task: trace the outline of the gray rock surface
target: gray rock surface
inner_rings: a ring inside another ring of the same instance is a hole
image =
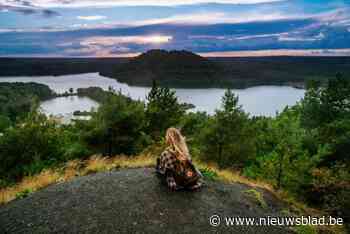
[[[205,187],[199,191],[193,192],[185,191],[171,192],[162,184],[151,168],[141,168],[137,169],[126,169],[94,174],[77,178],[69,182],[50,186],[23,199],[16,200],[0,207],[0,233],[149,233],[293,233],[288,227],[236,226],[227,227],[224,220],[224,216],[242,216],[257,217],[278,216],[284,205],[270,193],[257,188],[263,194],[268,207],[263,209],[259,204],[243,192],[252,187],[241,184],[227,184],[220,182],[206,182]],[[220,215],[222,220],[221,225],[212,228],[209,223],[209,217],[215,214]]]

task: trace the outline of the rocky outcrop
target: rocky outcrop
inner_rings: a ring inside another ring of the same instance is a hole
[[[253,233],[293,233],[288,227],[235,226],[227,227],[222,219],[221,225],[214,227],[209,224],[209,217],[215,214],[222,216],[241,216],[256,217],[279,216],[283,207],[282,203],[269,192],[254,188],[262,194],[266,206],[262,206],[245,192],[253,188],[243,184],[228,184],[217,181],[208,181],[201,191],[193,192],[183,191],[171,192],[161,183],[151,168],[140,168],[138,169],[129,169],[93,174],[75,179],[70,182],[52,185],[25,198],[8,203],[0,208],[0,229],[8,233]]]

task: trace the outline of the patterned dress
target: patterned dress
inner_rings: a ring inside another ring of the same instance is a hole
[[[174,176],[175,172],[175,170],[178,170],[178,167],[176,167],[177,157],[176,159],[174,151],[171,148],[167,148],[166,150],[162,152],[161,156],[157,159],[157,163],[156,170],[160,175],[164,177],[169,188],[169,189],[174,190],[184,189],[185,188],[177,184]],[[202,180],[198,180],[196,184],[192,185],[189,187],[186,188],[192,190],[199,189],[202,185]]]

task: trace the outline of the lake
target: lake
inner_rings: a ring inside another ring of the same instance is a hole
[[[125,84],[112,79],[101,76],[97,73],[86,74],[55,76],[21,77],[0,77],[0,82],[35,82],[45,84],[58,93],[63,93],[73,88],[75,92],[77,88],[100,87],[106,90],[111,87],[134,99],[144,100],[150,89],[149,87],[136,87]],[[239,102],[242,106],[244,110],[254,116],[275,116],[276,112],[280,112],[288,105],[293,105],[304,96],[305,90],[286,86],[258,86],[256,87],[241,89],[233,89],[233,92],[239,96]],[[175,91],[180,101],[194,104],[197,107],[193,110],[205,111],[212,115],[215,110],[220,107],[221,99],[226,89],[213,88],[201,89],[184,89],[176,88]],[[98,107],[98,103],[88,98],[72,97],[61,97],[46,101],[41,104],[42,111],[49,115],[61,115],[69,118],[75,110],[85,111]]]

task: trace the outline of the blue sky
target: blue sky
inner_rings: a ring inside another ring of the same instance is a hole
[[[16,56],[87,57],[132,56],[150,49],[185,49],[208,56],[287,55],[350,55],[350,0],[188,0],[171,1],[163,0],[0,0],[0,56]]]

